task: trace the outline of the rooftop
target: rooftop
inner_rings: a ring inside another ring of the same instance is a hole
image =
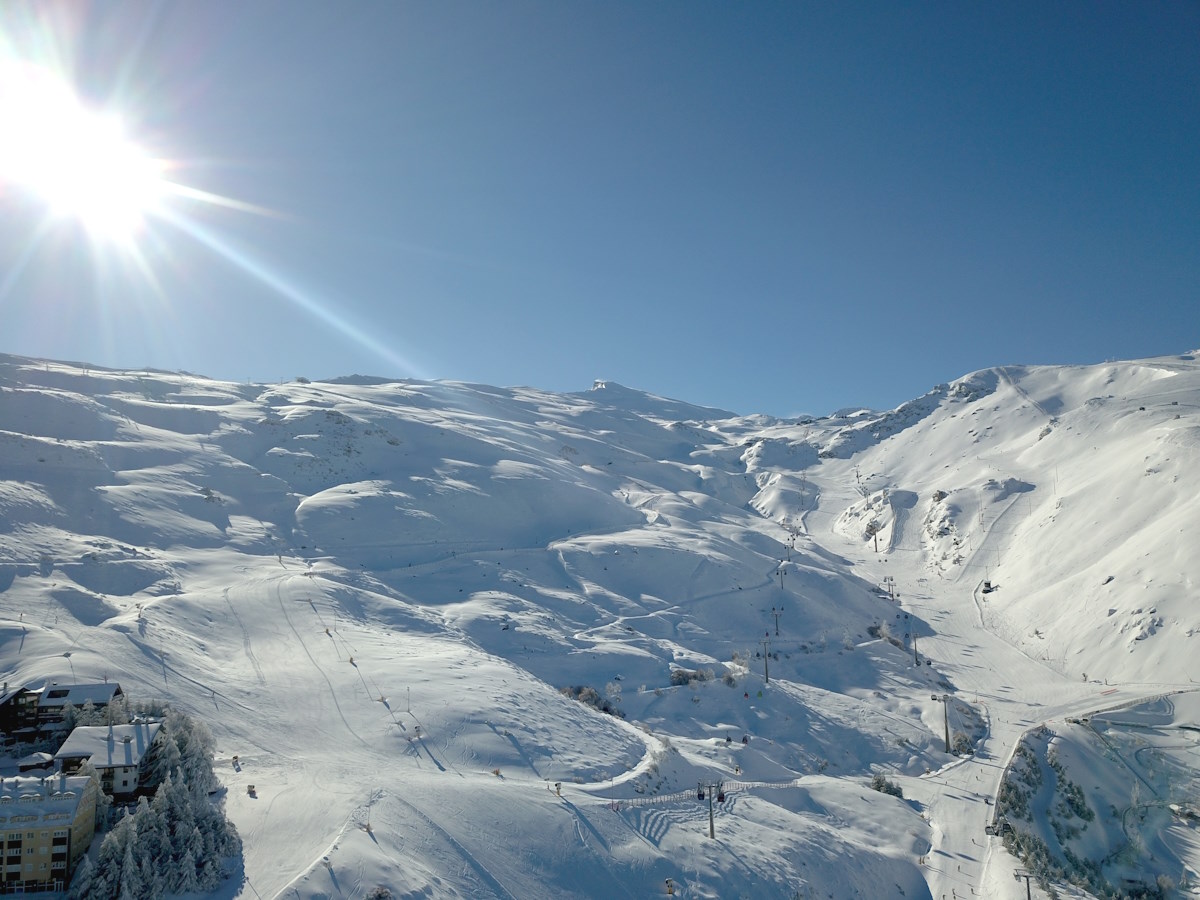
[[[122,693],[119,683],[101,683],[62,685],[52,682],[43,687],[39,700],[39,708],[64,707],[68,702],[77,707],[81,707],[90,699],[94,705],[107,704]]]
[[[87,792],[92,779],[87,776],[59,776],[43,778],[23,776],[0,778],[0,830],[35,822],[61,822],[65,824],[73,820],[80,802]]]
[[[161,722],[107,726],[81,726],[74,729],[55,755],[55,760],[89,758],[97,769],[127,766],[138,766],[154,741],[161,727]]]

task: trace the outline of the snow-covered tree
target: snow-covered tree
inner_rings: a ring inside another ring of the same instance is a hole
[[[62,721],[59,727],[60,729],[69,733],[77,726],[79,717],[78,711],[74,705],[68,701],[64,705],[62,709]]]
[[[152,801],[141,797],[133,814],[126,811],[104,838],[94,864],[80,870],[70,897],[91,900],[122,900],[126,897],[153,900],[167,894],[215,890],[224,876],[223,859],[241,854],[241,838],[209,795],[219,784],[211,766],[215,742],[207,725],[164,707],[161,736],[146,764],[151,772],[145,784],[157,784]]]
[[[146,892],[136,854],[136,826],[132,826],[134,831],[133,838],[126,843],[122,859],[119,886],[118,900],[137,900],[153,895]],[[126,816],[126,821],[133,822],[135,817]]]
[[[68,900],[86,900],[91,897],[97,896],[93,884],[96,874],[95,868],[89,856],[85,855],[81,860],[72,879],[68,893]]]
[[[179,749],[168,723],[164,721],[161,726],[160,737],[152,746],[143,766],[141,787],[147,790],[154,790],[173,773],[178,773],[182,759]]]
[[[97,712],[94,702],[89,697],[77,713],[76,725],[85,726],[92,726],[104,724],[103,715]]]
[[[104,724],[119,725],[130,724],[131,718],[127,696],[122,694],[113,699],[106,707],[102,717]]]
[[[97,790],[96,817],[96,829],[103,829],[109,825],[112,813],[112,798],[102,790]],[[99,786],[100,780],[99,773],[89,758],[81,764],[76,774],[93,778]]]

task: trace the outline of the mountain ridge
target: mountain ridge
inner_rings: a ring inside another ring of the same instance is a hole
[[[118,676],[129,690],[157,694],[209,719],[225,755],[239,754],[246,773],[225,770],[228,811],[245,838],[244,880],[226,894],[326,896],[340,866],[368,873],[334,895],[361,897],[372,882],[403,892],[592,897],[595,883],[636,895],[669,876],[692,896],[793,896],[798,889],[849,897],[845,872],[816,858],[854,857],[858,890],[892,882],[908,896],[931,896],[951,882],[919,864],[960,811],[939,825],[925,779],[954,761],[942,748],[943,691],[960,692],[955,731],[981,750],[1010,739],[977,696],[1008,704],[996,675],[975,675],[948,616],[974,621],[991,667],[1011,650],[1029,666],[1030,690],[1073,709],[1116,683],[1129,698],[1191,684],[1189,643],[1200,628],[1189,602],[1200,574],[1186,543],[1195,530],[1200,448],[1200,365],[1185,355],[1094,366],[1002,366],[964,375],[890,411],[789,420],[737,415],[603,382],[576,393],[365,377],[247,386],[180,373],[112,370],[4,355],[0,362],[0,655],[8,681]],[[653,817],[636,803],[712,780],[779,784],[780,795],[740,789],[720,818],[725,843],[705,844],[706,810],[674,799]],[[882,770],[924,799],[875,798],[859,809],[862,780]],[[601,715],[559,690],[588,687],[626,718]],[[830,828],[832,808],[857,809],[850,830]],[[517,851],[484,837],[489,828],[522,836]],[[406,869],[411,841],[437,848]],[[373,814],[387,825],[369,833],[356,826]],[[976,884],[1000,884],[985,860]],[[614,795],[628,804],[617,816],[602,801]],[[256,781],[256,799],[236,792],[246,778]],[[281,821],[294,822],[294,842],[277,834]],[[679,865],[680,854],[704,859],[693,871]],[[893,823],[885,839],[867,817]]]

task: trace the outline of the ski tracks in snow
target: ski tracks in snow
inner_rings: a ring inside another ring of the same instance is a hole
[[[260,664],[253,650],[249,633],[229,596],[231,588],[225,588],[223,592],[224,599],[230,611],[242,632],[244,651],[254,670],[259,685],[266,685],[266,679]]]
[[[474,854],[469,851],[461,842],[416,806],[399,795],[393,795],[394,799],[412,812],[417,817],[422,820],[429,829],[440,836],[463,860],[470,869],[498,896],[517,900]]]
[[[287,609],[287,604],[283,597],[280,585],[278,582],[275,586],[277,597],[283,617],[293,634],[314,668],[324,681],[327,687],[334,706],[347,731],[360,743],[369,749],[375,750],[373,746],[368,742],[356,731],[347,718],[342,708],[335,689],[329,677],[313,655],[295,625]]]

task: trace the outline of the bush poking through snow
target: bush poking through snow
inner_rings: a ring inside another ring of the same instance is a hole
[[[670,677],[670,682],[672,686],[679,686],[692,685],[714,679],[714,672],[710,669],[701,669],[691,670],[680,668],[672,670]]]
[[[903,799],[903,793],[901,787],[896,783],[891,781],[881,774],[875,774],[870,783],[870,787],[876,791]]]
[[[625,718],[625,714],[616,705],[600,695],[596,689],[589,686],[571,686],[560,689],[561,694],[591,707],[596,710],[621,719]]]

